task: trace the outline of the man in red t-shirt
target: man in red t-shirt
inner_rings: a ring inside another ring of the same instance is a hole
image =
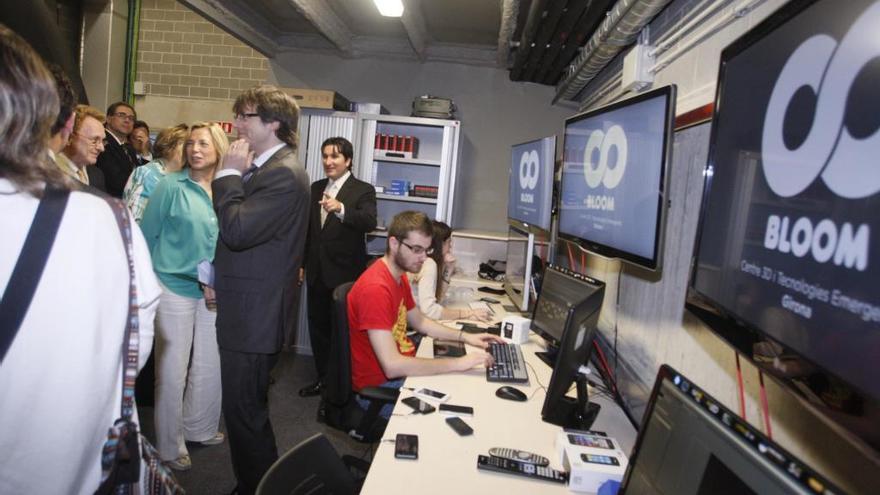
[[[360,390],[365,387],[400,384],[390,381],[409,376],[421,376],[468,370],[478,365],[489,366],[492,359],[487,352],[472,350],[462,357],[450,359],[427,359],[415,357],[416,347],[406,333],[407,326],[435,339],[457,340],[484,350],[491,341],[504,342],[499,337],[489,334],[468,334],[441,324],[423,315],[413,300],[405,272],[418,273],[431,250],[432,232],[431,221],[423,212],[405,211],[395,216],[388,230],[388,242],[385,255],[370,266],[356,281],[349,294],[347,302],[350,333],[353,389]]]

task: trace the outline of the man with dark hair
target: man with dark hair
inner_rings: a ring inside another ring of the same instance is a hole
[[[476,366],[493,364],[490,354],[480,351],[472,351],[461,357],[448,359],[425,359],[415,357],[416,347],[406,333],[408,326],[422,334],[437,339],[459,341],[481,349],[486,349],[491,341],[503,342],[501,338],[487,333],[470,334],[443,325],[423,315],[414,301],[406,273],[418,273],[427,256],[432,252],[432,228],[430,219],[423,212],[405,211],[395,216],[389,228],[385,255],[370,266],[357,280],[351,290],[347,299],[350,336],[352,385],[356,391],[372,386],[399,387],[406,376],[422,376],[469,370]],[[393,408],[386,406],[380,414],[387,418]]]
[[[75,118],[74,112],[77,102],[77,98],[71,82],[66,74],[61,67],[56,64],[46,64],[55,80],[57,90],[60,104],[59,112],[50,130],[50,139],[49,144],[50,154],[54,160],[56,154],[61,152],[70,137],[73,130]]]
[[[107,193],[114,197],[122,198],[123,191],[128,178],[138,163],[135,150],[128,142],[128,137],[131,133],[136,116],[135,110],[131,105],[120,101],[110,105],[107,110],[105,128],[104,151],[98,156],[97,167],[104,173]]]
[[[366,269],[367,258],[365,234],[376,228],[377,222],[376,194],[373,186],[354,177],[351,172],[353,151],[351,142],[341,137],[333,137],[324,141],[321,148],[323,166],[326,178],[312,183],[305,274],[308,284],[308,309],[309,333],[317,375],[317,382],[300,390],[299,395],[305,397],[317,395],[321,392],[322,382],[326,372],[331,334],[332,293],[335,287],[343,283],[353,281]]]
[[[308,218],[309,178],[296,156],[298,106],[292,97],[272,86],[259,86],[240,94],[233,105],[234,125],[240,138],[230,145],[212,184],[214,206],[219,221],[219,237],[215,258],[215,287],[218,311],[216,323],[221,362],[222,408],[228,432],[233,466],[241,495],[253,493],[263,475],[277,458],[277,449],[268,411],[269,373],[277,362],[284,339],[296,319],[296,302],[299,296],[297,273],[302,265]]]
[[[141,120],[136,120],[133,125],[133,128],[128,137],[128,142],[135,149],[138,166],[144,165],[153,160],[150,138],[150,130],[148,124]]]

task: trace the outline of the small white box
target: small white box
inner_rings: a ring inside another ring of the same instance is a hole
[[[522,344],[528,341],[531,321],[530,319],[519,316],[506,316],[501,323],[501,337],[505,340],[513,343]]]
[[[564,468],[569,474],[569,491],[596,493],[601,485],[609,480],[620,481],[625,473],[629,461],[616,440],[610,437],[576,432],[563,432],[558,433],[556,445]]]

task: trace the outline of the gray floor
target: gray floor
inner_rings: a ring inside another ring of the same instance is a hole
[[[312,381],[314,377],[313,361],[310,356],[297,355],[292,352],[284,352],[273,373],[276,381],[270,388],[270,415],[280,455],[303,440],[318,432],[325,433],[340,455],[348,454],[360,457],[368,455],[368,446],[355,441],[343,433],[319,423],[315,419],[319,401],[319,397],[301,398],[297,393],[299,389]],[[212,495],[229,493],[235,485],[229,453],[228,442],[219,445],[207,447],[188,445],[194,468],[184,472],[175,472],[178,480],[190,495]],[[154,442],[153,407],[140,407],[139,412],[143,433]],[[221,432],[225,430],[221,418]]]

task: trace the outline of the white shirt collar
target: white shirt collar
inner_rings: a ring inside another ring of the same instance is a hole
[[[120,146],[124,144],[124,141],[116,137],[116,136],[109,128],[105,128],[105,130],[106,134],[112,136]]]
[[[336,185],[337,191],[341,189],[344,184],[351,175],[351,171],[349,170],[335,181],[328,178],[328,182],[326,188],[327,189],[331,188],[334,185]]]
[[[274,155],[277,151],[286,146],[286,143],[281,143],[272,147],[265,151],[255,158],[253,164],[260,167]]]

